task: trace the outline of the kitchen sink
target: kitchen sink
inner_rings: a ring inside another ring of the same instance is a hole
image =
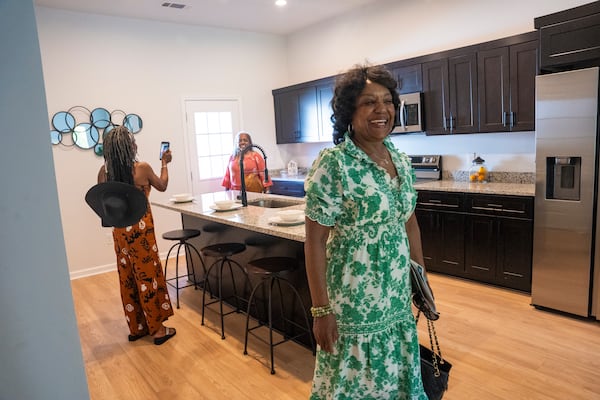
[[[256,200],[248,201],[248,205],[269,208],[280,208],[298,205],[304,203],[301,201],[295,201],[276,199],[260,199]]]

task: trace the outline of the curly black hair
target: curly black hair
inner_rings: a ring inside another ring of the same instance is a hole
[[[367,64],[363,65],[357,64],[351,69],[336,79],[334,94],[330,104],[333,111],[331,118],[333,125],[333,143],[338,144],[344,141],[344,135],[347,130],[349,125],[356,110],[356,102],[358,97],[362,92],[368,80],[386,87],[392,95],[392,100],[395,108],[397,109],[400,103],[399,96],[396,90],[397,82],[391,73],[383,66],[379,65],[375,66]]]

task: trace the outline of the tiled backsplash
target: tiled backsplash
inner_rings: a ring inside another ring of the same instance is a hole
[[[535,173],[531,172],[509,172],[489,171],[488,182],[505,183],[535,184]],[[469,181],[469,171],[442,171],[442,180],[464,181],[463,182]]]

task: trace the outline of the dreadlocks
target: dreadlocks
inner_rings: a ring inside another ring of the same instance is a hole
[[[108,132],[103,142],[103,150],[108,181],[116,181],[133,184],[133,167],[136,157],[136,148],[133,136],[125,126],[117,126]]]

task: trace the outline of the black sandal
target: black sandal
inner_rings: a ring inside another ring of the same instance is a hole
[[[160,337],[154,338],[154,344],[157,345],[161,345],[167,341],[172,337],[175,336],[176,332],[175,328],[165,327],[166,332],[165,335]]]
[[[137,340],[142,338],[148,335],[146,334],[148,333],[142,333],[138,335],[135,335],[129,334],[128,339],[131,342],[137,341]]]

